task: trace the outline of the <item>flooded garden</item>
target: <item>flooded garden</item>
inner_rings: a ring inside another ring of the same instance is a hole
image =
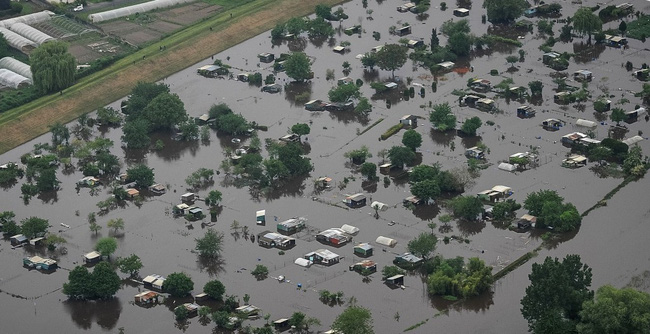
[[[594,140],[608,138],[613,122],[606,112],[594,111],[594,101],[609,100],[612,109],[638,110],[644,101],[637,94],[644,84],[625,67],[628,61],[636,71],[650,58],[647,42],[630,38],[626,47],[605,46],[576,35],[551,47],[553,52],[574,54],[561,72],[548,67],[541,47],[548,37],[534,28],[493,25],[483,20],[482,2],[460,1],[443,10],[436,2],[423,15],[399,10],[404,1],[354,1],[340,6],[348,17],[331,23],[336,33],[330,38],[310,38],[306,34],[273,40],[269,31],[162,80],[172,94],[177,94],[191,119],[207,114],[213,105],[224,104],[253,124],[255,134],[224,135],[212,129],[195,140],[178,140],[168,131],[152,133],[150,149],[131,149],[122,144],[122,128],[70,123],[71,141],[89,142],[102,137],[114,142],[109,152],[119,158],[120,173],[141,163],[153,169],[160,190],[141,188],[138,195],[103,210],[98,204],[113,195],[112,179],[100,177],[101,186],[78,187],[84,171],[61,164],[56,170],[59,188],[25,199],[21,191],[27,177],[2,185],[0,211],[14,211],[17,222],[33,216],[49,220],[49,232],[65,239],[54,252],[36,245],[13,246],[8,237],[0,242],[0,298],[7,332],[36,332],[47,326],[69,333],[86,331],[136,333],[183,331],[187,333],[228,332],[199,317],[177,322],[173,313],[178,305],[194,301],[194,297],[169,298],[143,308],[133,297],[147,289],[140,283],[146,276],[185,272],[194,282],[193,296],[200,294],[206,282],[217,278],[240,303],[258,306],[260,317],[244,320],[244,325],[258,326],[301,312],[321,321],[311,329],[326,331],[352,298],[371,311],[376,333],[452,331],[467,333],[525,332],[528,326],[519,311],[532,263],[547,255],[579,254],[594,270],[594,288],[608,283],[621,287],[642,276],[648,267],[647,250],[647,179],[634,180],[603,205],[584,217],[578,230],[550,237],[546,229],[520,229],[486,219],[441,221],[451,210],[446,204],[455,194],[445,194],[415,206],[404,200],[412,195],[407,171],[417,164],[436,165],[463,180],[463,195],[474,196],[486,190],[500,190],[521,204],[530,192],[554,190],[581,213],[593,207],[624,180],[622,170],[591,160],[581,167],[563,137],[577,131]],[[434,255],[480,259],[496,273],[530,251],[541,255],[509,273],[480,295],[460,300],[429,295],[426,276],[415,270],[407,272],[402,283],[392,287],[382,280],[381,270],[407,251],[407,243],[422,233],[435,233],[438,240]],[[448,42],[441,29],[443,22],[466,20],[474,36],[499,36],[522,45],[497,41],[455,59],[448,69],[430,70],[411,58],[393,71],[363,66],[361,59],[376,47],[391,44],[430,45],[434,28],[441,46]],[[108,301],[71,301],[61,292],[70,272],[94,249],[98,240],[111,235],[118,243],[111,260],[135,254],[143,261],[138,279],[123,278],[119,291]],[[269,148],[292,132],[294,124],[308,124],[309,132],[296,138],[312,168],[309,173],[260,186],[233,171],[232,157],[246,154],[254,139],[262,143],[261,156],[269,158]],[[348,152],[368,147],[367,161],[379,166],[389,163],[387,151],[401,144],[406,128],[387,136],[389,128],[405,123],[422,137],[414,162],[405,168],[379,168],[375,181],[364,177]],[[305,104],[315,100],[329,101],[328,91],[347,81],[349,77],[372,106],[370,113],[347,110],[307,110]],[[293,52],[304,52],[310,60],[313,78],[295,83],[271,61],[263,63],[258,55],[268,52],[276,57]],[[296,245],[285,250],[259,246],[260,232],[276,232],[276,224],[297,217],[304,218],[306,228],[292,235]],[[434,105],[449,104],[460,129],[463,122],[477,116],[482,123],[474,135],[436,129],[429,120]],[[208,260],[197,255],[195,239],[202,238],[210,227],[224,234],[221,256]],[[640,138],[636,144],[649,153],[646,117],[623,122],[618,139]],[[49,133],[0,156],[0,164],[25,160],[40,144],[53,142]],[[378,272],[364,277],[350,268],[365,259],[354,249],[360,243],[372,244]],[[294,261],[322,248],[339,255],[334,265],[299,266]],[[345,234],[349,242],[341,246],[321,243],[316,234],[348,224],[359,229]],[[200,197],[191,204],[205,212],[196,219],[173,213],[188,191]],[[589,92],[584,101],[557,103],[554,98],[562,84]],[[21,259],[36,256],[57,260],[58,270],[41,271],[21,266]],[[273,74],[279,91],[244,81],[243,73]],[[536,162],[525,168],[505,170],[515,154],[534,152]],[[196,72],[219,59],[232,73],[213,78]],[[201,168],[216,171],[197,186],[188,186],[186,179]],[[223,195],[215,212],[203,201],[213,189]],[[561,14],[549,20],[563,20],[582,5],[562,2]],[[268,278],[259,280],[250,273],[260,264],[268,268]],[[543,83],[542,95],[530,96],[528,87],[533,80]],[[322,299],[322,290],[344,294],[333,302]],[[634,10],[649,12],[650,2],[634,0]],[[534,117],[522,116],[517,108],[527,105],[536,111]],[[94,213],[101,230],[91,231],[88,216]],[[476,167],[468,156],[477,150],[484,155]],[[575,73],[583,69],[592,77],[585,85]],[[353,205],[350,198],[363,193],[365,205]],[[619,28],[619,19],[603,24],[603,30]],[[109,228],[106,223],[122,219],[125,228]],[[470,9],[468,14],[454,15],[456,6]],[[558,121],[557,130],[541,123],[553,119]],[[217,309],[216,301],[198,302]],[[520,86],[526,94],[508,93]],[[122,100],[109,106],[120,111]],[[517,218],[528,212],[522,208],[515,213]],[[376,201],[386,208],[372,208]],[[410,33],[398,31],[410,25]]]

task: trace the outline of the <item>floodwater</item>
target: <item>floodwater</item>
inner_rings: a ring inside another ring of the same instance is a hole
[[[452,303],[427,296],[425,280],[416,274],[407,276],[404,290],[383,286],[379,273],[371,276],[371,282],[363,282],[361,276],[346,269],[359,260],[352,254],[353,244],[337,248],[322,245],[306,232],[298,235],[297,246],[282,255],[231,233],[230,224],[235,220],[249,227],[252,234],[274,229],[275,222],[296,216],[308,217],[308,225],[316,231],[349,223],[361,229],[353,242],[373,242],[380,234],[398,240],[394,248],[376,247],[373,259],[382,267],[390,264],[395,254],[403,253],[410,238],[430,230],[426,225],[442,210],[436,206],[420,207],[411,212],[400,204],[409,193],[407,181],[393,177],[390,184],[365,185],[342,156],[345,152],[367,144],[374,156],[369,161],[380,163],[379,150],[401,144],[400,133],[383,142],[376,139],[405,114],[428,116],[421,104],[449,102],[460,121],[475,115],[496,125],[480,127],[477,139],[433,132],[425,119],[416,130],[423,135],[421,163],[441,163],[446,170],[466,165],[463,151],[480,141],[488,145],[490,164],[465,192],[473,194],[496,185],[508,185],[514,190],[513,198],[520,202],[532,191],[552,188],[583,212],[605,196],[622,179],[598,177],[589,167],[571,170],[559,167],[568,150],[559,143],[560,136],[578,129],[571,126],[577,118],[595,120],[589,101],[585,112],[570,106],[564,108],[552,102],[554,84],[548,74],[554,71],[541,65],[540,37],[522,32],[526,61],[516,64],[519,71],[507,73],[506,55],[517,50],[503,46],[496,52],[456,62],[474,67],[474,73],[439,75],[437,93],[431,91],[432,74],[409,63],[395,73],[406,88],[406,77],[426,87],[426,96],[403,101],[399,95],[372,97],[374,109],[366,118],[335,113],[305,111],[294,96],[309,91],[311,99],[327,99],[327,92],[337,81],[325,81],[326,69],[335,69],[335,78],[343,77],[342,62],[351,63],[350,77],[366,81],[361,89],[365,97],[373,95],[367,80],[389,80],[387,71],[364,72],[356,55],[401,37],[388,35],[388,26],[410,22],[413,32],[408,38],[429,40],[431,30],[453,16],[432,6],[426,19],[394,10],[399,3],[369,1],[367,10],[357,1],[343,5],[350,18],[341,24],[343,28],[360,23],[364,28],[361,38],[338,33],[333,41],[312,41],[305,39],[272,46],[268,32],[214,56],[243,71],[260,70],[265,77],[270,71],[265,64],[259,64],[255,55],[262,52],[305,51],[314,61],[315,80],[305,84],[289,84],[281,94],[260,93],[259,88],[232,80],[207,79],[196,75],[196,67],[212,62],[209,58],[163,80],[181,97],[190,116],[200,116],[214,103],[225,102],[248,119],[269,127],[268,132],[258,132],[261,139],[282,137],[294,123],[309,123],[312,131],[305,140],[315,170],[307,177],[296,180],[265,196],[234,187],[223,173],[215,177],[215,183],[200,195],[215,187],[224,193],[223,208],[214,227],[226,234],[222,261],[205,263],[193,253],[194,239],[204,234],[199,221],[188,227],[185,220],[167,214],[186,190],[184,178],[200,167],[218,169],[226,147],[234,148],[230,137],[212,136],[210,144],[174,142],[161,133],[166,148],[162,151],[134,152],[120,148],[120,129],[97,129],[92,135],[110,137],[116,144],[112,151],[123,159],[123,169],[135,163],[145,163],[154,168],[157,182],[170,186],[167,194],[147,198],[140,208],[131,202],[98,218],[100,225],[113,218],[124,218],[126,231],[117,235],[119,246],[114,257],[138,254],[144,265],[141,276],[185,271],[194,279],[196,295],[207,281],[217,278],[225,284],[228,295],[250,295],[250,303],[259,307],[274,320],[298,311],[320,319],[324,331],[345,306],[328,306],[318,300],[318,290],[340,291],[372,310],[376,333],[398,333],[415,324],[427,321],[411,333],[442,331],[469,333],[522,333],[528,328],[518,309],[532,263],[546,257],[578,253],[594,270],[594,288],[609,283],[622,287],[649,267],[644,236],[648,234],[647,178],[627,186],[603,207],[586,216],[576,237],[539,252],[540,256],[498,281],[491,292],[464,302]],[[186,300],[171,300],[150,309],[133,305],[133,296],[143,287],[126,280],[114,299],[103,302],[68,302],[60,290],[69,273],[100,237],[114,235],[105,227],[96,236],[88,229],[87,214],[98,210],[95,204],[109,196],[105,187],[93,196],[88,189],[74,190],[82,172],[65,173],[59,169],[60,191],[32,199],[27,206],[19,196],[22,180],[1,192],[0,210],[14,210],[18,220],[33,216],[49,219],[52,231],[68,239],[66,256],[28,247],[13,250],[7,240],[0,242],[0,291],[1,319],[6,332],[29,333],[49,328],[68,333],[91,331],[138,333],[174,332],[201,333],[213,331],[215,325],[202,323],[196,318],[177,324],[171,309]],[[642,102],[630,92],[641,90],[641,84],[620,66],[629,59],[636,68],[649,59],[647,45],[632,39],[628,50],[587,46],[578,37],[573,42],[556,44],[554,50],[578,53],[567,72],[586,68],[595,74],[589,88],[594,98],[607,88],[614,104],[629,99],[622,107],[628,111]],[[452,231],[437,234],[441,237],[456,235],[469,239],[471,243],[439,242],[436,252],[444,256],[479,257],[497,270],[541,244],[540,233],[517,233],[489,223],[453,225]],[[535,118],[523,120],[515,117],[516,101],[496,100],[503,114],[491,115],[472,108],[459,107],[452,90],[464,88],[469,77],[484,77],[496,84],[504,78],[512,78],[516,85],[526,86],[531,79],[544,81],[544,96]],[[540,167],[513,175],[497,169],[498,162],[517,152],[526,152],[532,144],[540,149]],[[322,247],[344,256],[340,264],[304,269],[293,264],[295,259]],[[347,210],[339,203],[345,194],[366,192],[369,197],[392,206],[376,218],[369,207]],[[58,258],[61,268],[49,275],[21,267],[21,257],[37,254]],[[17,161],[37,143],[50,142],[49,134],[0,156],[0,162]],[[476,2],[468,18],[476,36],[487,32],[489,25],[481,24],[482,7]],[[558,132],[547,132],[539,126],[543,118],[562,118],[568,125]],[[323,192],[314,192],[313,180],[320,176],[332,177],[338,186]],[[258,282],[249,272],[257,263],[270,267],[270,278]],[[649,124],[643,120],[629,125],[628,137],[647,130]],[[340,56],[330,49],[341,41],[350,41],[350,52]],[[255,226],[255,210],[266,209],[268,226]],[[595,131],[598,140],[608,136],[606,119]],[[637,10],[648,11],[647,1],[633,0]],[[565,16],[575,12],[575,6],[562,1]],[[382,117],[383,121],[362,135],[356,134]],[[354,176],[345,189],[338,189],[339,182]],[[271,278],[284,275],[291,283],[281,283]],[[490,77],[490,69],[497,69],[503,77]],[[372,38],[373,30],[381,33],[380,42]],[[643,151],[650,152],[648,141],[642,141]],[[264,319],[244,323],[261,326]],[[286,83],[286,75],[278,74],[281,83]],[[605,28],[619,26],[615,22],[606,24]],[[385,99],[393,103],[387,109]]]

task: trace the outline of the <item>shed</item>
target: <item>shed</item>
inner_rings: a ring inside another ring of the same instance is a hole
[[[404,275],[400,274],[389,277],[389,278],[386,279],[386,284],[397,286],[401,286],[404,285]]]
[[[480,150],[479,148],[475,146],[470,148],[465,151],[465,156],[468,158],[481,159],[485,159],[484,151]]]
[[[352,208],[356,208],[365,206],[366,204],[366,199],[365,195],[361,193],[358,193],[353,195],[349,195],[343,200],[346,205]]]
[[[337,85],[342,86],[340,85],[354,84],[354,80],[351,78],[346,76],[346,77],[339,78],[337,81]]]
[[[258,57],[260,61],[260,62],[267,63],[273,62],[275,58],[274,54],[270,53],[260,53],[259,55],[258,53]]]
[[[288,134],[279,138],[280,141],[287,142],[296,142],[300,140],[300,136],[299,136],[295,134]]]
[[[543,54],[542,58],[543,64],[549,65],[552,61],[560,57],[560,54],[556,52],[550,52]]]
[[[450,61],[445,61],[447,62],[442,62],[437,64],[437,66],[441,67],[446,70],[451,70],[455,65],[455,63]]]
[[[271,248],[274,247],[282,249],[287,249],[291,248],[295,246],[295,239],[276,233],[268,231],[264,231],[257,235],[258,244],[263,247]]]
[[[547,119],[542,122],[542,127],[547,130],[558,130],[563,126],[563,122],[560,121],[560,120],[552,118],[548,118],[550,119]]]
[[[341,111],[352,110],[354,107],[354,102],[352,101],[348,101],[344,102],[332,102],[325,105],[325,110],[330,111]]]
[[[380,173],[384,174],[388,174],[393,169],[393,165],[389,163],[386,163],[379,166]]]
[[[361,256],[364,257],[372,256],[374,247],[368,243],[360,243],[355,246],[353,251],[355,255]]]
[[[197,69],[197,73],[204,76],[209,77],[216,77],[219,75],[223,75],[228,74],[228,69],[221,67],[217,65],[206,65]]]
[[[332,50],[333,51],[337,53],[341,53],[341,54],[345,52],[346,48],[343,46],[340,45],[333,47]]]
[[[38,238],[31,239],[29,240],[29,244],[33,246],[40,246],[44,244],[45,242],[45,238],[43,237],[36,237]]]
[[[415,3],[411,2],[409,2],[397,7],[397,11],[400,12],[408,12],[411,8],[415,8]]]
[[[303,258],[298,258],[293,262],[296,264],[302,267],[309,268],[313,262],[307,259]]]
[[[480,97],[475,95],[470,94],[464,96],[459,99],[460,101],[460,105],[463,106],[467,106],[474,107],[479,99],[481,99]]]
[[[237,80],[244,82],[248,82],[251,75],[251,73],[241,73],[237,75]]]
[[[495,108],[495,101],[491,99],[486,98],[482,98],[477,100],[475,104],[476,106],[479,110],[489,112],[494,110]]]
[[[183,216],[189,213],[190,206],[184,203],[182,203],[173,207],[173,213],[176,215],[183,215]]]
[[[134,296],[134,301],[135,303],[146,304],[157,303],[158,301],[159,293],[157,292],[152,291],[148,290],[139,293]]]
[[[0,59],[0,69],[6,69],[13,72],[23,76],[24,77],[33,80],[33,77],[30,66],[22,62],[11,57],[5,57]]]
[[[625,112],[626,118],[627,116],[626,121],[631,122],[635,121],[639,118],[638,117],[646,114],[646,109],[643,107],[641,107],[635,110]]]
[[[273,325],[275,329],[281,331],[287,329],[291,327],[290,324],[289,319],[283,318],[273,321]]]
[[[331,228],[321,232],[316,235],[316,240],[338,246],[340,246],[346,243],[350,240],[343,230]]]
[[[27,237],[25,235],[21,234],[16,234],[18,235],[11,236],[10,239],[11,245],[16,246],[16,245],[20,245],[29,241]]]
[[[394,82],[389,82],[384,85],[387,89],[394,89],[398,87],[398,84]]]
[[[266,220],[266,210],[259,210],[257,211],[256,212],[256,221],[258,225],[264,225]]]
[[[134,188],[129,188],[126,190],[127,196],[127,197],[132,199],[136,197],[140,194],[138,190]]]
[[[525,105],[518,107],[516,111],[517,112],[517,116],[521,118],[530,118],[535,116],[536,112],[532,107]]]
[[[515,165],[509,163],[503,162],[498,165],[498,169],[510,172],[515,171],[516,169]]]
[[[297,232],[305,228],[305,224],[308,219],[301,217],[296,218],[292,218],[281,222],[277,224],[277,231],[281,233],[289,235]]]
[[[384,246],[393,247],[397,244],[397,241],[394,239],[382,236],[380,236],[374,241],[377,243]]]
[[[278,93],[282,91],[282,85],[276,83],[272,84],[264,85],[261,89],[262,92],[274,93]]]
[[[422,204],[422,200],[419,198],[415,196],[409,196],[403,199],[403,205],[407,206],[408,205],[418,205]]]
[[[166,188],[164,185],[160,184],[155,184],[149,187],[149,191],[155,195],[161,195],[165,193],[166,193]]]
[[[424,44],[425,43],[421,40],[414,40],[412,39],[407,42],[407,46],[410,48],[414,48],[423,46]]]
[[[97,262],[101,260],[101,255],[100,253],[96,251],[91,251],[93,252],[88,253],[83,256],[83,259],[85,263],[93,263]]]
[[[571,168],[578,168],[584,166],[586,166],[588,160],[585,156],[581,155],[574,154],[565,159],[562,160],[562,167]]]
[[[350,235],[354,235],[358,233],[359,232],[359,228],[356,227],[351,225],[345,224],[344,223],[341,227],[341,230],[346,233]]]
[[[576,124],[577,126],[586,128],[591,129],[596,129],[598,123],[595,123],[597,122],[582,119],[578,119],[576,122]]]
[[[400,119],[400,123],[410,127],[416,127],[417,125],[417,123],[418,117],[413,115],[405,115]]]
[[[405,26],[402,27],[398,28],[397,29],[397,33],[399,36],[403,36],[407,35],[411,33],[411,26],[409,25]]]
[[[194,202],[196,198],[196,194],[194,193],[189,192],[184,194],[180,198],[182,202]]]
[[[454,15],[458,17],[464,17],[468,16],[470,12],[469,9],[461,8],[456,8],[458,9],[454,9],[453,14]]]
[[[374,261],[370,260],[363,260],[359,262],[352,265],[350,265],[349,269],[350,271],[354,271],[362,273],[363,271],[376,272],[377,268],[377,264]]]
[[[158,290],[162,291],[162,287],[164,282],[166,278],[162,276],[157,274],[153,274],[148,276],[143,279],[143,283],[145,287],[149,287],[158,289]]]
[[[313,263],[317,263],[325,265],[332,265],[338,263],[340,259],[339,255],[328,250],[324,249],[320,249],[313,252],[308,253],[303,257]]]
[[[486,92],[490,90],[491,88],[491,83],[490,81],[486,79],[482,79],[478,78],[479,79],[475,79],[470,85],[470,88],[476,91],[482,92]]]
[[[189,207],[188,214],[194,219],[201,219],[203,216],[203,212],[201,208],[197,207],[191,207],[190,209]]]
[[[311,100],[304,104],[306,110],[311,111],[321,111],[325,110],[325,107],[327,103],[321,100]]]
[[[396,256],[393,262],[395,264],[399,266],[415,266],[419,265],[424,261],[423,259],[412,254],[408,252],[407,252],[400,255]]]
[[[21,88],[29,85],[32,83],[31,79],[25,77],[12,71],[5,69],[0,69],[0,86],[3,86],[15,89]]]
[[[636,135],[634,136],[629,138],[622,141],[624,143],[629,146],[631,146],[635,144],[644,140],[644,138],[638,135]]]
[[[344,29],[344,33],[349,36],[356,33],[360,33],[361,31],[361,25],[354,25],[354,26]]]
[[[235,312],[244,314],[249,316],[257,314],[259,312],[259,308],[253,305],[242,305],[244,306],[237,307],[235,310]]]
[[[381,51],[379,50],[383,49],[384,46],[382,45],[378,45],[380,46],[376,46],[371,49],[371,52],[375,53]]]
[[[384,211],[388,210],[389,206],[386,204],[378,201],[374,201],[371,203],[371,207],[373,210]]]
[[[40,270],[52,270],[57,268],[57,261],[47,258],[43,258],[39,256],[32,256],[34,257],[23,258],[23,265],[30,268],[34,268]]]
[[[96,185],[100,184],[100,180],[99,179],[92,176],[87,176],[77,181],[77,185],[80,186],[94,187]]]
[[[562,103],[568,103],[568,99],[570,98],[571,94],[570,92],[564,91],[563,92],[559,92],[554,94],[554,102],[559,104]]]
[[[189,317],[195,316],[198,314],[198,310],[200,307],[201,306],[195,303],[185,303],[183,304],[178,306],[174,309],[182,307],[186,309]]]
[[[534,224],[536,223],[536,217],[528,214],[525,214],[521,216],[517,222],[517,228],[521,229],[525,229],[529,228]]]
[[[573,132],[568,134],[561,137],[561,143],[562,143],[569,146],[574,144],[578,141],[583,138],[589,137],[585,134],[580,132]]]
[[[317,187],[323,189],[332,187],[332,182],[333,180],[329,177],[321,177],[315,180],[315,182]]]
[[[575,80],[580,81],[591,81],[592,79],[592,73],[591,71],[583,70],[579,70],[573,73],[573,75]]]

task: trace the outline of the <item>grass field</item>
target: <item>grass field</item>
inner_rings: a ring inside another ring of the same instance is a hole
[[[94,110],[127,95],[138,81],[156,81],[181,70],[190,65],[242,42],[273,27],[278,22],[283,22],[292,17],[305,15],[314,11],[315,5],[321,3],[332,5],[344,2],[340,0],[319,0],[315,1],[291,0],[257,0],[226,11],[216,16],[184,29],[119,61],[109,68],[86,77],[73,86],[65,90],[63,95],[55,94],[43,97],[28,104],[0,114],[0,154],[5,152],[48,131],[48,126],[57,122],[64,123],[71,121],[80,115]],[[166,45],[167,51],[162,53],[158,50],[161,45]]]

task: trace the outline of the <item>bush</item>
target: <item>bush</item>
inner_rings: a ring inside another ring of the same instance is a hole
[[[494,76],[498,76],[499,74],[498,70],[494,69],[493,69],[490,71],[490,75]]]
[[[399,123],[388,129],[385,133],[381,135],[381,139],[384,140],[388,139],[390,137],[399,131],[404,127],[404,124],[400,123]]]

